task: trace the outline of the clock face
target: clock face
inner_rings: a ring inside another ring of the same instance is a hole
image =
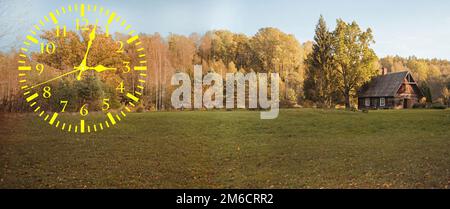
[[[98,132],[114,126],[125,119],[129,113],[138,106],[142,98],[147,79],[147,62],[144,49],[139,37],[125,19],[116,13],[98,5],[84,4],[75,4],[54,9],[36,23],[25,37],[19,56],[18,76],[24,99],[39,120],[43,120],[46,124],[63,131],[74,133],[89,133]]]

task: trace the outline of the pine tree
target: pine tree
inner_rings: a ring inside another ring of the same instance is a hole
[[[306,62],[307,68],[306,73],[305,88],[309,92],[305,92],[305,94],[309,99],[314,100],[325,106],[330,107],[332,103],[332,96],[335,90],[335,82],[336,76],[333,67],[334,63],[333,56],[333,35],[329,31],[323,16],[321,16],[316,27],[313,47],[313,51],[308,56],[305,62]]]

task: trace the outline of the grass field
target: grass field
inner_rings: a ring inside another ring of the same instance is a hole
[[[259,112],[171,112],[132,114],[120,127],[97,134],[77,135],[63,133],[37,120],[36,116],[10,115],[0,115],[0,188],[446,188],[450,187],[450,110],[440,110],[372,111],[368,114],[344,111],[303,109],[299,110],[282,110],[278,119],[267,121],[259,120]]]

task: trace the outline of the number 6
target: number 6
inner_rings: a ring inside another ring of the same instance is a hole
[[[87,104],[86,104],[82,106],[80,110],[80,115],[85,116],[89,115],[88,114],[88,109],[86,108]]]

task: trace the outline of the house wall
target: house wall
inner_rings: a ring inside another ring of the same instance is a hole
[[[380,98],[382,97],[376,97],[370,98],[370,106],[367,107],[365,104],[365,99],[367,98],[358,98],[358,109],[404,109],[404,103],[406,98],[407,104],[407,108],[411,108],[415,105],[413,104],[419,103],[419,99],[416,97],[408,95],[409,96],[389,97],[385,97],[385,106],[380,106]]]
[[[398,101],[396,103],[396,108],[400,109],[404,108],[405,102],[406,100],[406,104],[407,108],[412,108],[414,105],[415,104],[419,103],[420,98],[416,91],[414,90],[414,86],[412,86],[416,84],[411,84],[407,82],[409,81],[405,79],[404,82],[398,91],[396,96]]]
[[[416,94],[412,85],[408,83],[408,82],[405,78],[404,82],[399,89],[398,93],[401,94],[414,94],[414,95]]]
[[[397,102],[396,98],[388,98],[386,102],[386,107],[391,108],[395,108],[397,103]]]
[[[358,99],[358,109],[388,109],[395,108],[396,102],[395,98],[389,97],[384,97],[382,98],[385,98],[385,106],[381,106],[380,104],[380,100],[382,97],[376,97],[369,98],[370,100],[370,106],[366,106],[365,102],[366,100],[366,98],[361,97],[359,98]]]
[[[414,104],[415,104],[419,103],[419,99],[417,97],[413,96],[400,96],[396,98],[396,104],[395,108],[398,109],[404,109],[405,100],[407,102],[406,106],[408,106],[405,108],[413,108]]]

